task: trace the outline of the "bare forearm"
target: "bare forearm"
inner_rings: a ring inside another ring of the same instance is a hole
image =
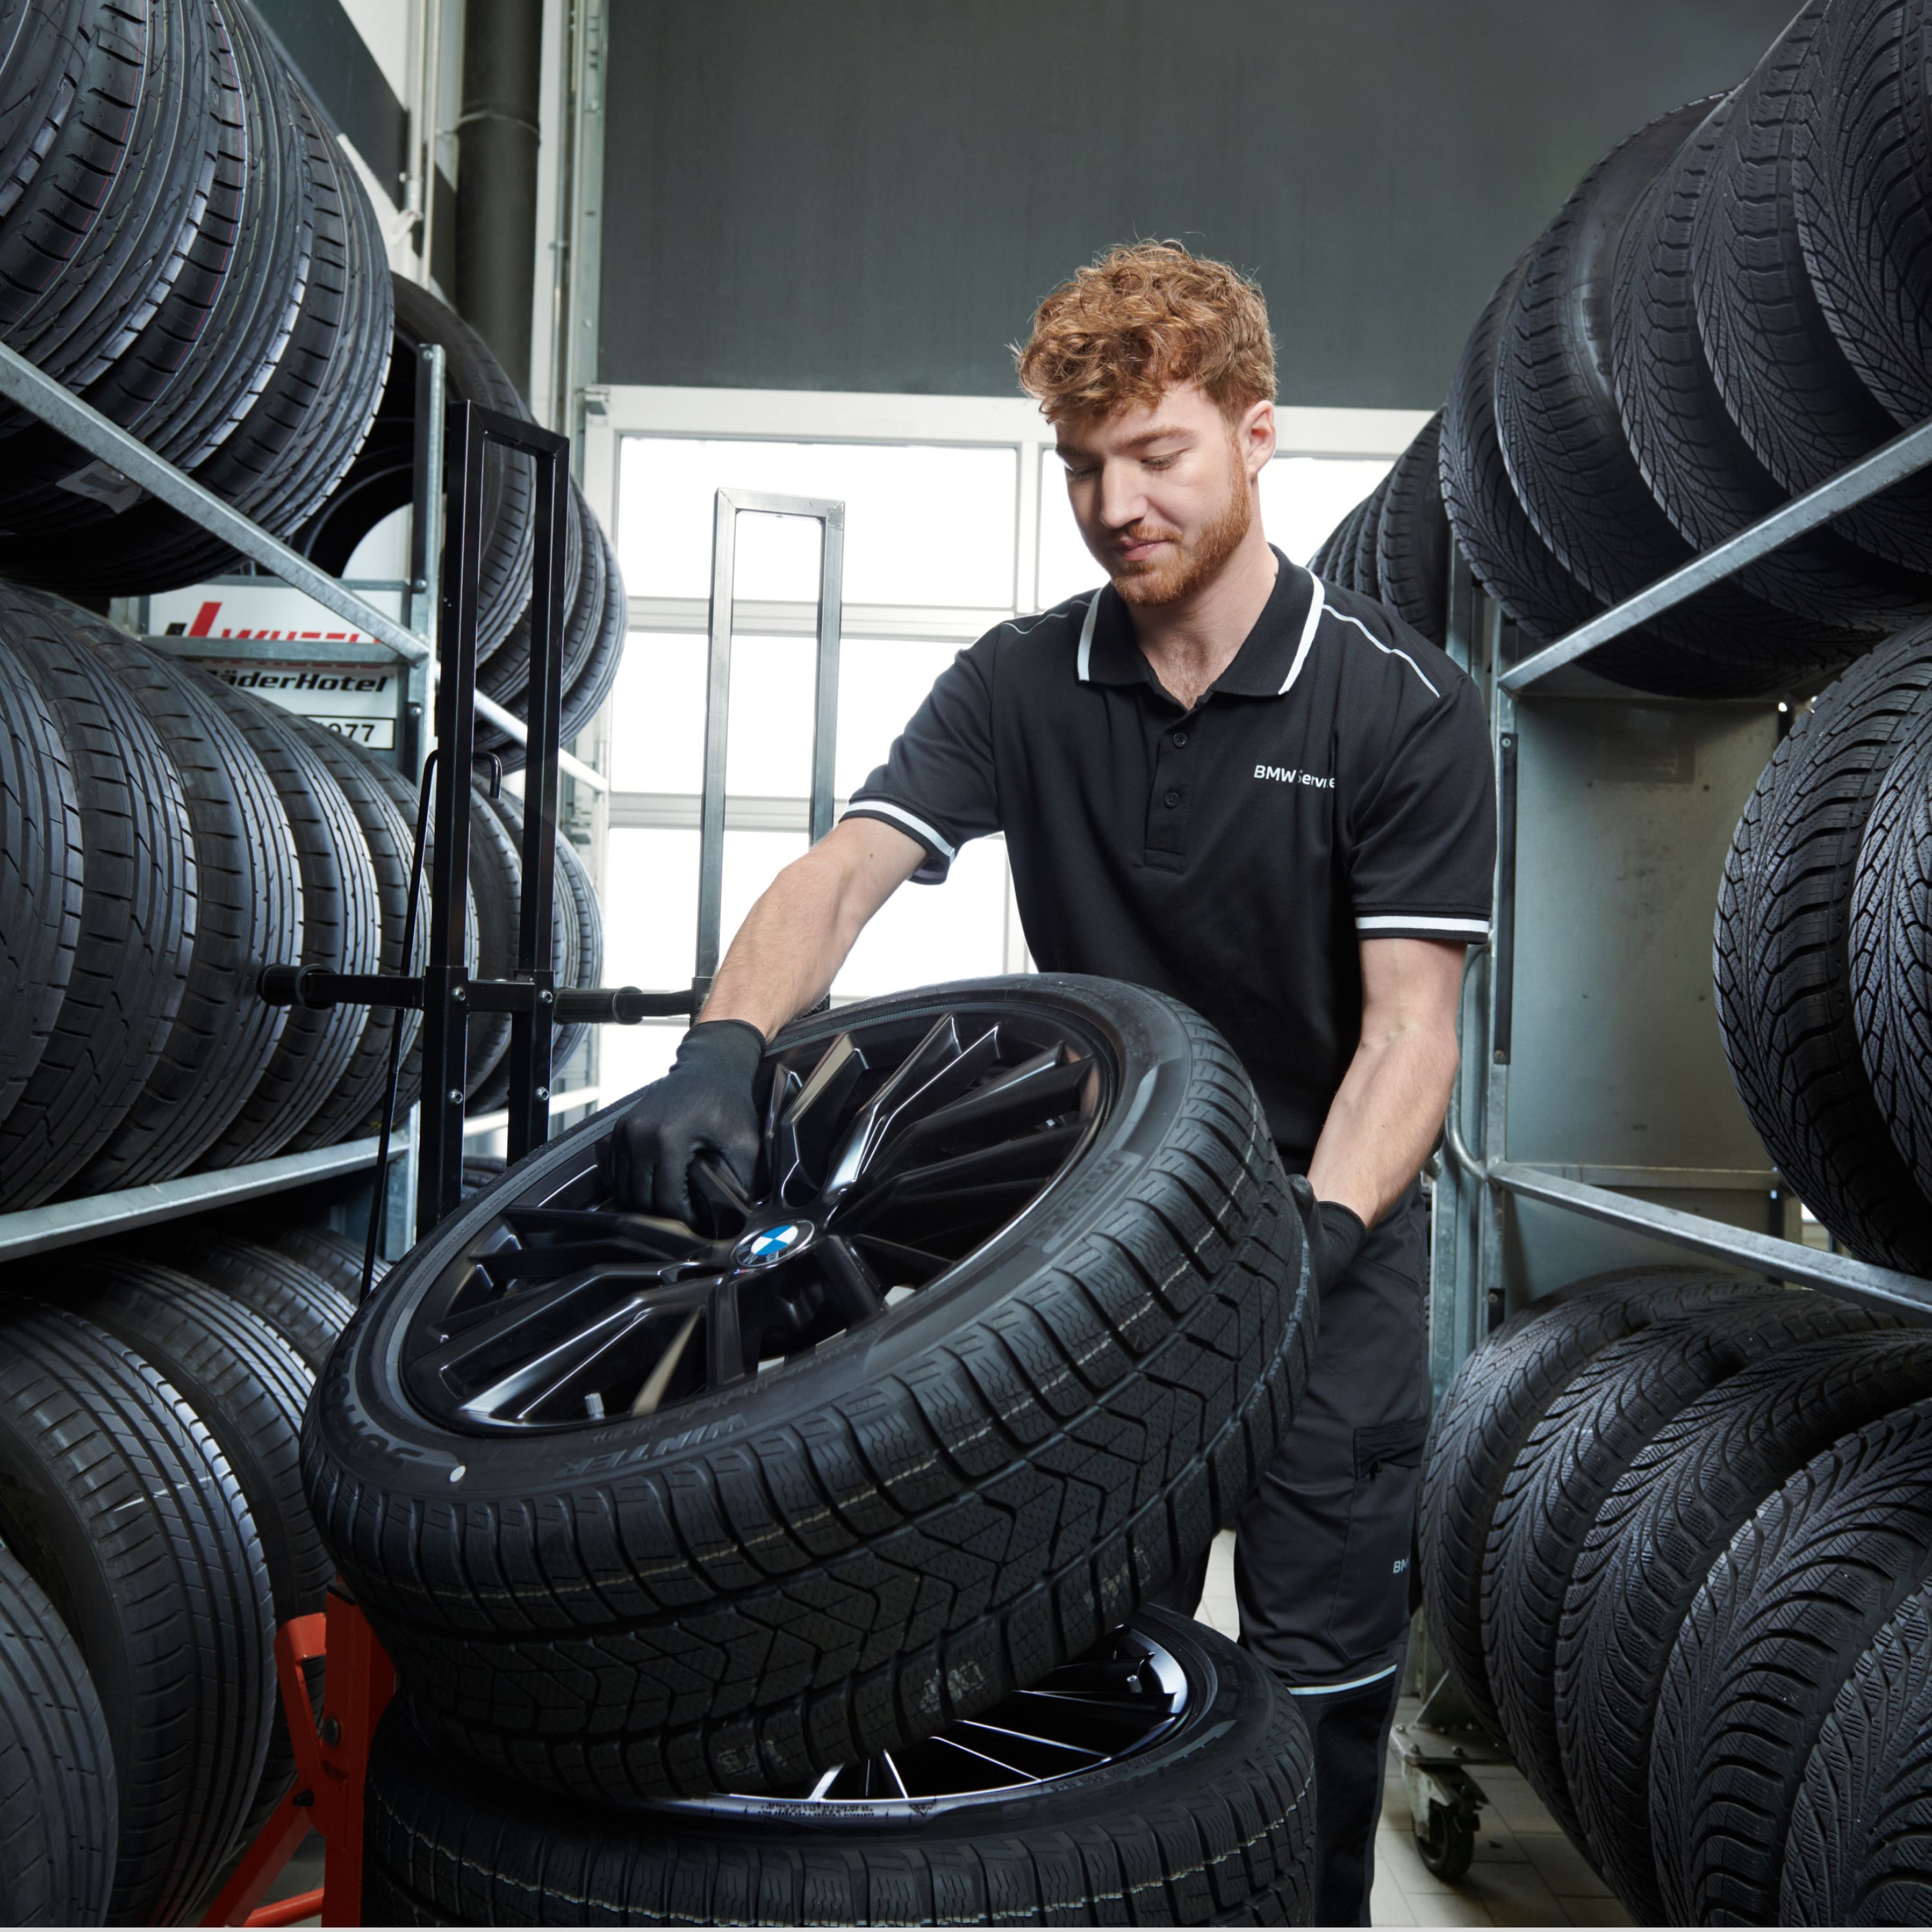
[[[1311,1162],[1308,1179],[1318,1198],[1341,1202],[1372,1226],[1414,1180],[1441,1129],[1458,1061],[1454,1037],[1437,1029],[1415,1029],[1362,1040],[1330,1108]]]
[[[871,916],[912,870],[921,856],[919,847],[892,829],[864,820],[842,823],[824,842],[782,872],[751,910],[728,951],[700,1017],[707,1021],[730,1018],[747,1021],[767,1036],[823,998]]]

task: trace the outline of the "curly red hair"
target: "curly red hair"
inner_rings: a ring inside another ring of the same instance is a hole
[[[1257,285],[1225,263],[1196,256],[1176,241],[1118,245],[1048,294],[1036,310],[1028,340],[1014,350],[1020,384],[1052,422],[1091,414],[1107,417],[1138,404],[1152,404],[1177,383],[1198,382],[1231,419],[1254,403],[1276,395],[1274,353],[1264,300]]]

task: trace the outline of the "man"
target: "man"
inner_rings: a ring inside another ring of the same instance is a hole
[[[1275,449],[1274,352],[1261,293],[1231,269],[1169,244],[1118,248],[1048,297],[1018,358],[1021,382],[1055,426],[1075,518],[1108,584],[1045,614],[999,626],[956,659],[829,836],[779,875],[745,921],[670,1074],[640,1096],[612,1141],[613,1183],[634,1204],[688,1218],[689,1163],[704,1153],[751,1177],[758,1138],[752,1085],[766,1038],[822,997],[868,920],[906,879],[940,881],[964,840],[1003,830],[1029,947],[1042,968],[1135,980],[1180,998],[1220,1027],[1253,1076],[1304,1216],[1322,1309],[1311,1384],[1295,1424],[1235,1526],[1242,1641],[1292,1687],[1316,1742],[1318,1921],[1366,1924],[1373,1838],[1408,1618],[1408,1558],[1420,1453],[1428,1414],[1420,1168],[1441,1126],[1457,1060],[1455,1018],[1464,947],[1486,936],[1495,837],[1488,735],[1475,688],[1441,652],[1372,602],[1319,583],[1266,543],[1258,482]],[[1198,1600],[1199,1572],[1167,1594],[1184,1611]]]

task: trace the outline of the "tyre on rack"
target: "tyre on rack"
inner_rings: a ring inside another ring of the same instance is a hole
[[[153,725],[183,786],[194,837],[196,881],[195,928],[184,993],[154,1069],[130,1110],[76,1179],[76,1187],[93,1193],[163,1180],[185,1172],[218,1140],[268,1065],[284,1029],[286,1012],[259,999],[256,980],[265,963],[298,957],[302,935],[301,886],[292,834],[280,799],[249,744],[212,696],[212,678],[149,650],[88,614],[70,608],[50,613],[95,653]]]
[[[1350,568],[1350,586],[1359,594],[1379,601],[1380,587],[1377,565],[1377,544],[1382,518],[1388,492],[1390,478],[1385,477],[1364,504],[1356,534],[1354,555]]]
[[[40,1273],[32,1263],[9,1270],[0,1363],[0,1536],[50,1598],[86,1660],[109,1723],[118,1793],[118,1845],[109,1915],[110,1923],[164,1924],[194,1912],[224,1868],[261,1772],[274,1695],[271,1599],[260,1537],[230,1464],[183,1396],[149,1365],[90,1322],[10,1292]]]
[[[1880,782],[1860,844],[1852,889],[1849,950],[1856,1033],[1874,1102],[1890,1132],[1894,1146],[1924,1198],[1932,1202],[1932,735],[1920,730],[1895,758]]]
[[[1514,1757],[1558,1825],[1580,1845],[1586,1838],[1563,1766],[1556,1707],[1557,1640],[1564,1605],[1584,1543],[1618,1480],[1656,1435],[1686,1408],[1743,1366],[1806,1342],[1892,1324],[1869,1310],[1804,1292],[1774,1291],[1742,1306],[1662,1322],[1612,1344],[1587,1364],[1550,1407],[1519,1454],[1493,1515],[1484,1558],[1485,1648],[1489,1677]]]
[[[1709,366],[1730,418],[1764,469],[1792,496],[1816,487],[1892,439],[1900,426],[1867,389],[1834,338],[1811,283],[1796,207],[1794,172],[1810,140],[1810,102],[1805,82],[1827,0],[1810,0],[1751,76],[1731,115],[1690,234],[1690,264],[1700,330]],[[1832,527],[1866,551],[1915,571],[1932,567],[1932,479],[1921,472],[1834,518]]]
[[[317,1276],[353,1306],[358,1297],[365,1250],[360,1241],[322,1225],[290,1226],[260,1214],[248,1214],[233,1218],[232,1231],[235,1236],[280,1252]],[[378,1256],[373,1281],[381,1282],[386,1274],[388,1264]]]
[[[358,1313],[320,1384],[304,1449],[309,1492],[326,1539],[431,1721],[479,1764],[608,1803],[711,1789],[778,1789],[974,1716],[1084,1650],[1203,1550],[1264,1466],[1304,1384],[1315,1317],[1299,1223],[1251,1086],[1220,1038],[1186,1009],[1145,989],[1070,976],[929,988],[794,1023],[767,1049],[765,1150],[754,1202],[702,1168],[713,1225],[706,1232],[613,1211],[598,1163],[612,1117],[595,1116],[508,1172],[422,1243]]]
[[[26,1088],[55,1026],[79,944],[83,890],[83,860],[80,804],[65,744],[40,691],[22,665],[0,646],[0,929],[8,938],[0,952],[0,1008],[10,1017],[0,1034],[0,1123]]]
[[[368,846],[339,784],[298,733],[290,715],[218,680],[208,687],[262,764],[286,813],[298,854],[302,903],[302,950],[298,962],[344,974],[370,974],[378,969],[382,938],[380,888]],[[203,1159],[207,1168],[232,1166],[269,1158],[285,1146],[340,1083],[352,1061],[370,1010],[344,1004],[324,1011],[290,1006],[270,1062]]]
[[[784,1796],[700,1796],[623,1812],[541,1796],[452,1761],[410,1700],[398,1699],[379,1730],[370,1770],[364,1904],[372,1920],[399,1924],[534,1924],[577,1922],[588,1911],[671,1924],[958,1923],[1310,1924],[1315,1804],[1311,1746],[1300,1715],[1264,1667],[1207,1627],[1148,1608],[1080,1660],[1064,1665],[975,1721],[963,1720],[903,1751],[850,1764]]]
[[[19,593],[0,586],[0,629],[4,648],[36,685],[66,748],[80,808],[82,886],[76,948],[58,1012],[31,1075],[0,1126],[0,1210],[28,1207],[52,1198],[74,1178],[130,1111],[156,1065],[185,992],[195,934],[196,883],[191,822],[179,777],[147,717],[98,658]]]
[[[1932,1336],[1882,1333],[1804,1343],[1740,1370],[1669,1422],[1631,1462],[1598,1515],[1576,1562],[1564,1598],[1558,1637],[1555,1707],[1562,1766],[1592,1859],[1639,1924],[1662,1924],[1665,1910],[1655,1871],[1648,1786],[1655,1711],[1672,1644],[1698,1589],[1731,1539],[1768,1496],[1833,1442],[1892,1410],[1932,1395]]]
[[[10,1924],[56,1927],[105,1923],[118,1845],[118,1804],[112,1750],[106,1716],[81,1653],[43,1589],[4,1546],[0,1546],[0,1893]]]
[[[1441,646],[1447,638],[1450,536],[1440,483],[1440,437],[1442,415],[1438,411],[1398,460],[1389,478],[1376,538],[1376,572],[1380,600],[1425,637]]]
[[[63,1304],[115,1337],[166,1379],[209,1430],[231,1468],[260,1537],[275,1624],[322,1610],[334,1568],[308,1509],[300,1477],[300,1436],[315,1373],[268,1322],[224,1293],[174,1269],[112,1252],[82,1250],[62,1266]],[[297,1768],[280,1700],[274,1701],[267,1757],[252,1801],[238,1827],[236,1849],[248,1844],[291,1786]],[[309,1673],[319,1690],[320,1668]]]
[[[1802,1925],[1923,1924],[1932,1918],[1932,1766],[1927,1746],[1932,1736],[1932,1602],[1922,1589],[1879,1631],[1826,1717],[1805,1766],[1779,1882],[1778,1923]]]
[[[1783,1175],[1826,1226],[1854,1253],[1916,1273],[1932,1272],[1932,1209],[1901,1157],[1868,1079],[1857,1030],[1848,946],[1852,896],[1863,835],[1880,784],[1902,745],[1932,726],[1932,626],[1891,638],[1828,688],[1780,745],[1752,794],[1736,831],[1720,889],[1714,936],[1716,1004],[1727,1058],[1744,1108]]]
[[[1417,1527],[1418,1562],[1428,1629],[1483,1725],[1498,1738],[1504,1729],[1490,1682],[1484,1643],[1484,1556],[1495,1510],[1516,1458],[1550,1405],[1592,1358],[1622,1338],[1672,1317],[1735,1306],[1742,1296],[1766,1292],[1768,1282],[1678,1269],[1638,1268],[1587,1278],[1532,1303],[1466,1360],[1435,1412],[1425,1449]]]
[[[1877,1632],[1932,1574],[1932,1403],[1918,1402],[1870,1424],[1821,1453],[1760,1506],[1712,1567],[1678,1634],[1665,1678],[1652,1754],[1650,1806],[1658,1874],[1672,1924],[1769,1923],[1774,1916],[1798,1792],[1826,1718]]]
[[[1693,231],[1728,129],[1744,98],[1742,90],[1717,108],[1664,168],[1635,216],[1617,259],[1610,351],[1617,401],[1628,443],[1656,502],[1690,550],[1712,549],[1784,505],[1788,494],[1754,454],[1726,409],[1700,334],[1691,266]],[[1932,579],[1858,551],[1828,528],[1797,537],[1737,571],[1726,586],[1732,596],[1762,601],[1766,636],[1786,650],[1796,644],[1796,666],[1805,674],[1844,663],[1885,632],[1928,612]]]
[[[313,1377],[318,1375],[354,1311],[353,1290],[345,1293],[332,1279],[279,1249],[238,1238],[215,1223],[197,1220],[169,1224],[134,1238],[145,1256],[226,1295],[262,1320],[293,1349]],[[339,1266],[346,1257],[331,1251],[332,1261]]]

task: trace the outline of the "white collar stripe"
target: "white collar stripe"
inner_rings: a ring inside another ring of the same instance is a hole
[[[1097,620],[1098,606],[1101,592],[1097,589],[1089,600],[1078,641],[1076,667],[1078,681],[1089,682],[1092,644]]]
[[[1297,680],[1316,635],[1324,608],[1324,586],[1321,580],[1312,573],[1309,573],[1311,587],[1310,604],[1302,632],[1288,674],[1277,694],[1286,694]]]

